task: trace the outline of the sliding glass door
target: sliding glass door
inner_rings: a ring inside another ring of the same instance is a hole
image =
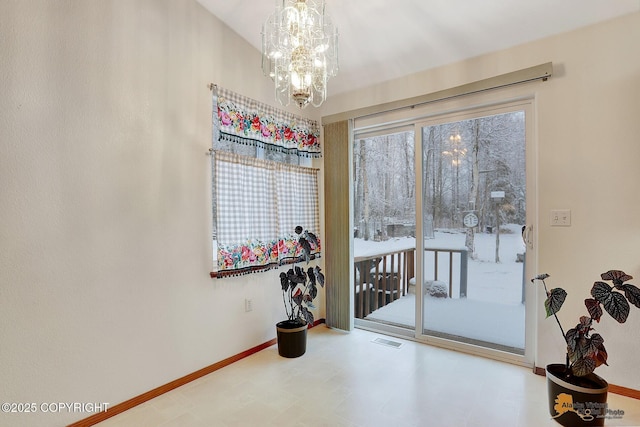
[[[483,111],[420,124],[422,174],[421,178],[422,212],[422,285],[420,291],[422,298],[420,335],[437,337],[523,355],[525,347],[525,274],[526,248],[523,235],[527,222],[526,138],[526,110],[519,106],[491,111]]]
[[[406,129],[393,128],[373,133],[365,133],[355,136],[353,148],[353,183],[354,199],[353,218],[354,228],[355,318],[413,330],[415,330],[415,298],[410,297],[415,269],[415,220],[416,216],[415,187],[415,143],[413,126]]]
[[[355,126],[352,143],[353,163],[354,314],[356,326],[412,337],[416,339],[479,352],[497,352],[499,358],[527,362],[526,306],[528,289],[525,278],[533,275],[533,253],[527,253],[526,236],[531,235],[532,214],[535,210],[533,171],[534,167],[532,99],[474,108],[451,109],[449,114],[432,113],[401,120],[397,116],[368,118],[361,127]]]

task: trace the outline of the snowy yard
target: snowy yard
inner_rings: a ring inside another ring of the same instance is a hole
[[[493,343],[511,347],[524,348],[524,303],[522,305],[523,263],[516,261],[516,254],[524,252],[525,247],[520,234],[520,225],[503,226],[511,233],[501,233],[500,240],[499,263],[495,263],[496,234],[475,233],[476,259],[468,258],[467,298],[459,298],[459,256],[454,257],[452,298],[436,298],[425,296],[424,305],[424,329]],[[415,324],[415,295],[409,294],[370,314],[366,319],[388,322],[413,328]],[[414,238],[397,238],[382,242],[365,241],[360,239],[354,239],[354,252],[356,257],[416,247]],[[457,249],[464,248],[465,233],[436,231],[434,239],[425,240],[425,248],[446,248]],[[448,256],[438,256],[439,280],[449,285],[448,270]],[[427,250],[425,260],[425,280],[433,279],[434,262],[433,253]]]

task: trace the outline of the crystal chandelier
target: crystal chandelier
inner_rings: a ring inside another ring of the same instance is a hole
[[[338,35],[337,30],[332,24],[329,16],[325,14],[325,0],[278,0],[276,10],[263,25],[262,38],[262,68],[265,75],[269,75],[274,80],[276,99],[286,107],[293,99],[300,108],[306,107],[309,103],[316,107],[321,105],[326,98],[327,80],[337,74],[338,68],[337,43]]]

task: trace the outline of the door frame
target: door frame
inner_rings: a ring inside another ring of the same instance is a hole
[[[536,245],[539,216],[537,185],[538,151],[536,105],[537,89],[536,82],[529,82],[414,106],[405,110],[391,110],[388,114],[382,113],[353,119],[349,137],[349,150],[352,157],[354,135],[365,131],[376,132],[395,127],[414,126],[415,164],[416,177],[420,177],[416,183],[416,218],[422,218],[422,127],[453,118],[477,117],[481,111],[487,113],[514,110],[518,109],[525,110],[526,202],[526,226],[528,227],[527,254],[523,280],[534,275],[537,270],[538,260]],[[537,310],[535,289],[531,286],[525,286],[525,355],[520,355],[422,334],[423,313],[422,295],[416,294],[416,322],[414,331],[389,325],[380,324],[362,319],[354,319],[356,327],[459,351],[465,352],[528,367],[533,367],[537,344],[536,339]],[[423,265],[424,243],[422,239],[416,239],[416,265]],[[351,161],[350,170],[351,218],[353,214],[353,174]],[[416,236],[423,236],[422,221],[416,221]],[[423,273],[419,268],[416,274],[416,283],[423,283]],[[422,287],[417,287],[416,292],[422,293]],[[350,236],[350,246],[353,247],[353,237]],[[351,282],[351,292],[353,296],[354,286]]]

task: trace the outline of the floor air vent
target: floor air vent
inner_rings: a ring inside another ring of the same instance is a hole
[[[402,345],[402,343],[395,341],[390,340],[381,338],[375,338],[372,342],[383,345],[395,348],[400,348]]]

